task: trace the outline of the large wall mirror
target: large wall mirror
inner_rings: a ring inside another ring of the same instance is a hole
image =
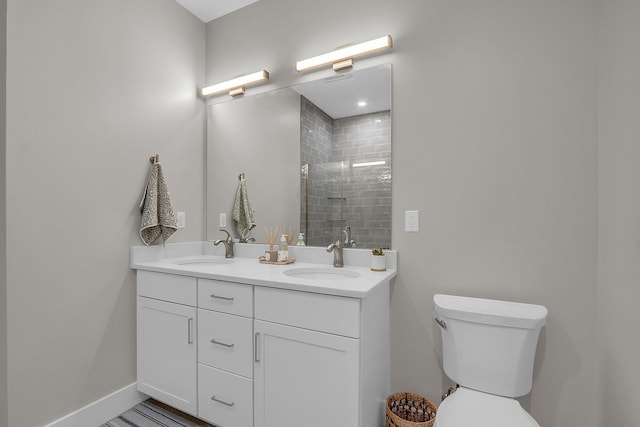
[[[238,238],[232,214],[240,174],[244,174],[249,198],[257,224],[250,235],[258,243],[267,243],[264,229],[286,228],[294,234],[294,244],[299,232],[304,233],[307,246],[325,246],[340,239],[346,246],[364,248],[391,246],[391,64],[385,64],[369,68],[341,73],[328,78],[254,95],[209,105],[207,109],[207,173],[206,194],[207,240],[220,238],[220,225],[226,221],[226,228]]]

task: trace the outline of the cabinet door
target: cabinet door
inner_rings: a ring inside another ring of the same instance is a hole
[[[254,427],[316,427],[337,426],[354,427],[359,426],[359,343],[357,339],[324,333],[256,320],[254,326],[256,344],[254,370]]]
[[[187,413],[196,415],[197,409],[196,393],[197,389],[196,377],[197,373],[196,356],[196,308],[142,297],[138,297],[137,318],[137,364],[138,390]]]

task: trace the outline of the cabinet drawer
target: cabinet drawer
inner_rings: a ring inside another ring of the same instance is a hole
[[[249,317],[253,317],[253,286],[227,282],[205,279],[198,279],[198,307],[231,314]]]
[[[247,377],[253,378],[253,320],[249,318],[221,313],[202,309],[198,309],[198,361],[202,363]]]
[[[257,319],[319,331],[356,338],[360,337],[360,299],[352,298],[262,287],[255,287],[255,318]]]
[[[197,300],[197,283],[196,278],[192,277],[138,270],[137,273],[137,295],[192,306],[196,306]]]
[[[199,384],[198,389],[198,414],[200,418],[217,425],[224,426],[253,427],[253,381],[247,378],[199,364],[198,369]]]

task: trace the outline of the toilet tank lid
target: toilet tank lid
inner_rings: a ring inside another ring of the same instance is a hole
[[[545,319],[548,313],[546,307],[539,305],[479,298],[449,295],[435,294],[434,299],[436,311],[445,317],[473,322],[520,328],[533,329],[541,328],[545,323]]]

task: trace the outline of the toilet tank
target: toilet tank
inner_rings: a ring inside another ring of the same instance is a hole
[[[440,326],[442,337],[443,367],[448,377],[459,385],[480,391],[508,397],[517,397],[525,395],[531,392],[534,360],[540,330],[544,326],[547,310],[544,306],[503,301],[448,295],[436,294],[434,298],[435,306],[434,316]]]

